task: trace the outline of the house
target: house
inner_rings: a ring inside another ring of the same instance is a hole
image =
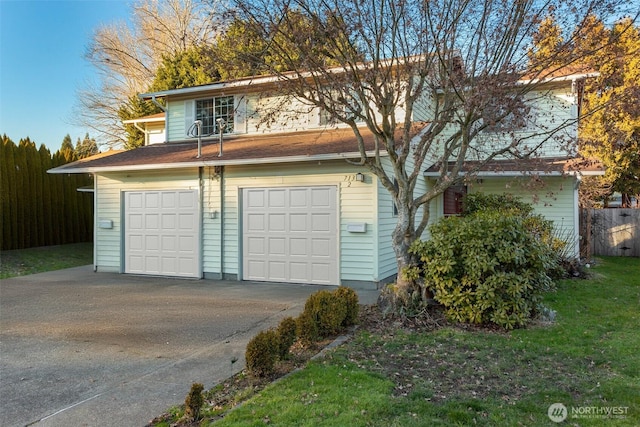
[[[53,169],[50,173],[92,173],[95,177],[95,270],[133,274],[256,281],[343,285],[358,288],[376,288],[394,279],[397,273],[395,255],[391,245],[391,234],[397,220],[394,202],[377,177],[364,168],[344,160],[361,158],[351,129],[329,124],[321,111],[293,103],[268,129],[260,126],[259,105],[277,100],[264,96],[264,88],[273,86],[273,77],[260,77],[139,95],[155,103],[163,99],[164,113],[129,121],[145,133],[145,146],[106,157],[85,159]],[[556,224],[577,249],[578,212],[577,187],[582,173],[600,173],[598,169],[579,167],[554,139],[541,145],[545,150],[542,161],[526,166],[506,160],[495,160],[465,186],[450,188],[429,208],[432,220],[459,212],[461,197],[467,192],[515,192],[527,201],[536,200],[536,209]],[[576,81],[586,76],[576,75],[552,81],[545,97],[541,96],[534,126],[542,126],[552,114],[555,121],[567,119],[567,135],[575,139],[577,110]],[[438,167],[427,168],[415,191],[424,192],[438,173]],[[369,156],[374,154],[374,137],[365,129],[361,129]],[[532,176],[544,184],[544,189],[532,187]],[[496,135],[486,134],[486,144]],[[416,122],[429,117],[415,117]]]

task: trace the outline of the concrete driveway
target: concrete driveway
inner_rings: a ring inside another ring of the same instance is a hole
[[[5,426],[100,426],[105,425],[142,426],[171,406],[182,403],[193,382],[200,382],[209,388],[243,368],[246,343],[259,331],[277,325],[282,317],[298,315],[308,296],[323,287],[306,285],[274,284],[202,280],[198,281],[95,273],[88,266],[4,280],[0,284],[0,425]],[[359,292],[362,303],[373,303],[378,295],[375,291]]]

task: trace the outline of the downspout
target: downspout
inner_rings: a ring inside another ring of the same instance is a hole
[[[166,113],[166,109],[165,108],[162,104],[158,102],[155,95],[152,95],[151,98],[152,103],[162,110],[162,111]]]
[[[141,128],[138,123],[136,122],[134,122],[134,127],[140,131],[145,135],[145,146],[148,145],[148,132],[145,127],[143,130],[142,126]]]
[[[219,178],[220,186],[220,279],[224,281],[224,228],[225,224],[224,205],[224,166],[220,166]]]
[[[95,274],[98,268],[97,263],[97,241],[98,243],[97,236],[98,222],[97,199],[98,195],[97,176],[94,172],[93,174],[94,182],[93,207],[94,222],[93,235],[93,270]]]
[[[203,178],[203,168],[202,166],[198,168],[199,176],[199,206],[200,218],[199,225],[200,223],[199,237],[200,235],[199,244],[199,258],[198,262],[199,273],[199,277],[201,280],[204,276],[204,267],[203,269],[204,261],[204,223],[205,217],[203,209],[204,209],[204,188],[205,186]]]

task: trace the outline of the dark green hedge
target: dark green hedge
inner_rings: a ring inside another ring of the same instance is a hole
[[[21,139],[18,145],[3,134],[0,148],[1,196],[0,222],[1,226],[0,250],[8,250],[91,241],[93,236],[93,197],[91,193],[77,192],[78,187],[93,186],[93,179],[89,174],[58,175],[47,174],[47,170],[75,160],[73,153],[67,150],[63,154],[59,151],[52,155],[44,145],[37,149],[36,144],[29,139]]]

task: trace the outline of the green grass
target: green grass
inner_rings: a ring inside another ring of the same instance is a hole
[[[0,279],[26,275],[68,268],[91,264],[93,261],[93,243],[82,243],[54,246],[33,248],[0,252]]]
[[[568,408],[569,418],[562,424],[585,426],[640,426],[640,260],[636,258],[604,258],[592,269],[593,277],[588,280],[567,280],[560,282],[557,292],[547,295],[545,304],[558,312],[556,322],[551,325],[536,325],[506,333],[446,327],[424,334],[401,330],[384,336],[361,331],[349,342],[331,353],[322,360],[310,363],[307,368],[270,386],[219,421],[216,426],[256,426],[268,423],[281,426],[341,425],[358,426],[439,426],[494,425],[556,426],[548,417],[547,410],[552,403],[562,403]],[[573,411],[588,411],[587,407],[606,408],[623,408],[624,416],[619,418],[571,418]]]

